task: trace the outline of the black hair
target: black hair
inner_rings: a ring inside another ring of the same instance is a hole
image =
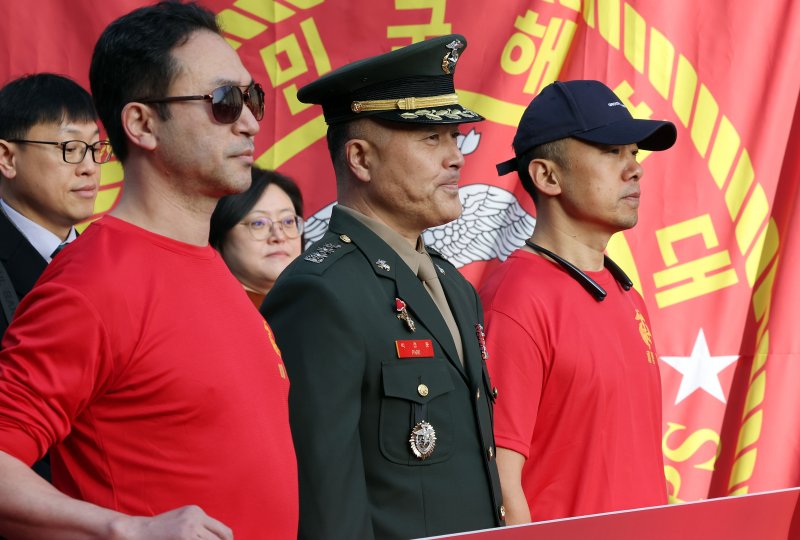
[[[32,127],[41,124],[61,124],[65,122],[97,122],[97,115],[90,94],[73,80],[60,75],[49,73],[38,73],[24,76],[13,80],[0,89],[0,139],[8,140],[25,138]]]
[[[523,187],[533,200],[534,204],[538,204],[539,194],[528,171],[530,162],[536,159],[544,159],[552,161],[562,168],[568,167],[568,161],[565,152],[565,139],[558,139],[558,140],[547,142],[534,147],[526,151],[518,159],[518,174]]]
[[[352,138],[350,129],[351,123],[347,122],[329,125],[326,134],[326,140],[332,164],[338,177],[342,171],[345,164],[344,148],[347,141]]]
[[[346,176],[347,167],[345,149],[347,142],[353,139],[368,139],[375,136],[375,132],[368,127],[369,123],[376,124],[394,130],[409,130],[418,129],[426,124],[409,124],[389,121],[374,117],[365,117],[365,118],[329,125],[327,130],[326,137],[329,152],[334,169],[338,181]]]
[[[122,127],[121,112],[126,103],[140,99],[165,97],[180,68],[171,53],[173,49],[182,45],[197,31],[209,31],[221,35],[214,13],[192,2],[164,1],[155,5],[139,8],[112,22],[103,32],[94,48],[89,75],[92,92],[98,112],[118,160],[124,163],[128,154],[126,137]],[[153,105],[162,119],[169,119],[169,113],[165,103]]]
[[[249,188],[244,192],[223,197],[219,200],[211,217],[209,243],[218,251],[222,252],[228,232],[246,216],[253,208],[269,185],[274,184],[285,192],[291,201],[296,215],[303,217],[303,201],[300,189],[292,179],[275,171],[252,167],[252,182]],[[301,236],[301,246],[305,245],[304,236]]]

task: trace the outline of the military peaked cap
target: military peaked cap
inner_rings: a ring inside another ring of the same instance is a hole
[[[441,124],[475,122],[483,119],[480,115],[460,105],[454,86],[453,77],[458,62],[468,42],[462,35],[453,34],[434,38],[383,54],[351,63],[327,74],[300,89],[297,96],[302,103],[322,104],[325,120],[329,125],[347,122],[366,117],[372,117],[395,122],[431,124]]]

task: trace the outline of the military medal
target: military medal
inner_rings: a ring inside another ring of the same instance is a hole
[[[395,309],[397,312],[397,319],[404,321],[406,325],[411,332],[414,332],[416,328],[414,321],[410,317],[406,308],[406,304],[401,298],[395,298]]]
[[[475,327],[477,337],[481,353],[482,358],[484,361],[488,360],[489,355],[486,346],[485,335],[483,327],[481,324],[476,324]]]
[[[432,425],[426,421],[421,421],[415,425],[411,432],[409,441],[411,449],[414,454],[418,459],[423,460],[427,459],[434,451],[436,444],[436,432]]]

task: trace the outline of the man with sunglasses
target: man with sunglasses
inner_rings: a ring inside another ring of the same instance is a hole
[[[621,100],[603,83],[591,80],[556,82],[544,88],[523,113],[513,144],[516,157],[498,165],[500,175],[515,171],[535,203],[538,217],[532,237],[492,273],[481,288],[486,317],[490,372],[499,390],[496,411],[497,460],[509,524],[667,504],[661,445],[661,398],[658,360],[645,304],[627,276],[604,253],[610,237],[637,224],[643,170],[637,159],[638,150],[666,150],[674,144],[677,130],[671,122],[633,119]]]
[[[114,211],[93,224],[53,262],[19,308],[0,352],[0,533],[15,538],[223,538],[295,538],[297,529],[297,490],[296,465],[288,419],[288,379],[270,330],[208,240],[210,216],[219,197],[244,190],[250,183],[254,136],[263,113],[264,96],[220,32],[214,14],[192,3],[164,2],[136,10],[111,23],[99,38],[91,62],[90,81],[97,110],[125,172],[125,188]],[[25,468],[51,447],[54,489]]]
[[[300,473],[300,539],[391,539],[412,538],[494,527],[503,524],[503,510],[494,458],[491,413],[493,399],[482,356],[482,314],[476,291],[448,261],[425,247],[420,233],[458,218],[462,210],[458,186],[464,159],[457,144],[459,124],[483,120],[478,114],[460,105],[452,80],[467,42],[462,35],[442,36],[344,66],[301,88],[298,100],[322,105],[337,185],[338,204],[332,210],[329,231],[282,273],[260,309],[274,329],[291,379],[290,408]]]
[[[42,73],[15,79],[0,89],[0,231],[0,333],[1,340],[19,300],[29,292],[54,255],[77,236],[75,225],[89,218],[93,213],[99,182],[99,165],[111,158],[110,144],[100,140],[96,113],[89,93],[72,80],[55,74]]]

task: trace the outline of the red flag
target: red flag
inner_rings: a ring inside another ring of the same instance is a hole
[[[452,260],[475,285],[531,233],[536,211],[513,175],[498,178],[493,165],[512,156],[511,143],[522,110],[543,86],[557,79],[597,78],[615,90],[636,117],[672,120],[678,127],[678,143],[669,151],[645,156],[639,225],[613,238],[608,253],[627,270],[648,304],[662,361],[665,471],[672,502],[797,486],[800,445],[798,339],[792,327],[800,302],[795,276],[800,270],[800,225],[794,222],[800,172],[795,151],[800,141],[796,111],[800,86],[800,6],[789,0],[760,5],[722,0],[657,2],[609,0],[518,0],[492,4],[479,0],[412,2],[398,0],[327,2],[320,0],[212,0],[206,4],[217,12],[228,38],[267,93],[267,110],[256,143],[259,166],[279,169],[300,182],[306,202],[309,239],[322,235],[336,190],[324,140],[325,126],[319,108],[298,103],[295,90],[338,66],[430,37],[455,32],[465,34],[469,43],[454,78],[463,103],[487,117],[487,122],[465,126],[460,148],[468,158],[460,184],[466,212],[460,220],[426,233],[426,241]],[[69,74],[85,86],[93,43],[108,21],[146,2],[41,2],[35,11],[21,0],[0,3],[0,81],[36,70]],[[110,209],[119,194],[123,169],[114,163],[102,166],[98,215]]]

